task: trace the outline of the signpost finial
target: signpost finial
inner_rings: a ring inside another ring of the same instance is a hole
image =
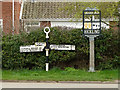
[[[49,27],[45,27],[44,30],[44,31],[46,34],[46,38],[49,38],[48,34],[50,33],[50,28]],[[47,30],[48,28],[48,32]]]

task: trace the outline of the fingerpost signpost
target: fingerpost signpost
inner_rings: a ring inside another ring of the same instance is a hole
[[[44,51],[45,48],[46,54],[46,71],[50,70],[49,69],[49,51],[52,50],[75,50],[75,45],[61,45],[49,44],[48,39],[49,41],[49,37],[50,29],[49,27],[45,27],[44,30],[45,35],[46,33],[46,42],[35,42],[35,45],[21,46],[20,45],[20,50],[21,54],[23,52],[40,52]]]
[[[89,68],[89,72],[95,72],[94,66],[95,67],[94,61],[95,63],[94,56],[94,38],[99,36],[101,33],[101,11],[95,8],[88,8],[84,10],[83,11],[83,35],[89,38],[90,48],[90,55]]]

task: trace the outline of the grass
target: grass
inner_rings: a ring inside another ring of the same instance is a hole
[[[108,81],[117,80],[118,78],[118,70],[106,70],[93,72],[89,72],[84,70],[72,70],[74,71],[66,70],[68,71],[64,70],[57,69],[53,69],[47,72],[42,70],[2,70],[2,80],[25,80],[40,81]]]

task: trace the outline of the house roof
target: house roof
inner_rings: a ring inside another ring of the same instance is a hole
[[[33,2],[35,3],[29,2],[25,2],[24,5],[23,10],[22,19],[52,19],[50,18],[54,19],[63,18],[61,19],[66,18],[74,18],[74,16],[75,12],[70,14],[69,15],[69,11],[61,10],[63,8],[67,5],[69,4],[70,5],[75,5],[75,2]]]
[[[76,18],[77,16],[75,15],[79,15],[79,11],[82,10],[81,7],[84,7],[84,4],[73,2],[26,2],[28,1],[24,2],[23,6],[22,11],[21,19],[27,20],[40,21],[65,21],[76,20]],[[115,19],[107,18],[107,21],[112,21]],[[106,2],[106,8],[104,4],[104,6],[106,9],[108,4]],[[79,19],[80,22],[83,19]],[[104,9],[102,5],[101,7]],[[99,6],[101,4],[100,2]]]

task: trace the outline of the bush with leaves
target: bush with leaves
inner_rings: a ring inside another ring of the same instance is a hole
[[[20,53],[20,46],[29,45],[34,45],[36,41],[37,42],[45,42],[45,33],[42,31],[44,30],[35,30],[28,34],[26,33],[22,33],[18,35],[3,35],[2,42],[2,65],[3,69],[44,69],[45,67],[45,61],[46,59],[45,54],[45,50],[44,52],[24,53]],[[87,39],[82,36],[82,32],[80,29],[66,30],[60,30],[60,29],[56,27],[57,28],[51,28],[49,43],[54,44],[58,44],[56,45],[63,44],[68,44],[77,46],[75,51],[59,51],[51,50],[49,56],[50,67],[51,66],[61,67],[62,68],[70,66],[73,67],[77,64],[78,68],[88,68],[89,64],[89,43],[88,39]],[[119,56],[119,52],[117,52],[118,48],[118,36],[117,34],[113,34],[113,32],[111,31],[104,30],[102,33],[103,37],[98,38],[100,39],[95,40],[95,44],[96,66],[97,69],[108,69],[117,68]]]

